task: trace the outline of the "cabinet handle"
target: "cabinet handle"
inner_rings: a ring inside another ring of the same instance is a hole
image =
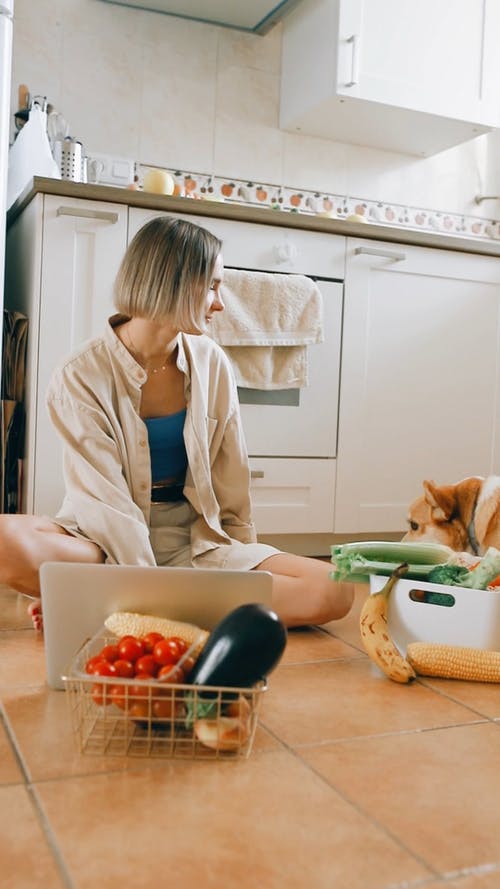
[[[351,67],[351,80],[346,83],[346,87],[351,87],[355,85],[359,82],[359,35],[353,34],[347,39],[347,43],[352,44]]]
[[[264,478],[264,471],[260,470],[251,470],[251,478],[254,479]]]
[[[57,208],[56,215],[60,216],[81,217],[104,221],[114,224],[118,221],[119,218],[118,213],[110,211],[93,210],[75,207],[69,207],[61,206]]]
[[[395,261],[402,261],[406,259],[406,255],[404,252],[387,250],[369,247],[356,247],[354,253],[357,255],[363,254],[376,256],[389,259]]]

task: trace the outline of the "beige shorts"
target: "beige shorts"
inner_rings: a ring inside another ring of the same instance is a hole
[[[191,552],[190,531],[192,523],[197,514],[189,502],[181,501],[170,503],[156,503],[151,505],[150,532],[150,540],[158,566],[216,568],[239,570],[249,570],[254,568],[267,558],[281,552],[273,546],[260,543],[244,543],[234,540],[227,544],[222,544],[193,558]]]

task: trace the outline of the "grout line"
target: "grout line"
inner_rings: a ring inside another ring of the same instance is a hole
[[[15,758],[21,771],[24,781],[24,786],[33,806],[37,820],[55,863],[56,867],[66,889],[75,889],[75,885],[70,875],[61,852],[59,848],[51,826],[31,779],[30,773],[26,762],[22,754],[1,700],[0,701],[0,721],[4,728]]]
[[[438,875],[439,884],[444,886],[451,881],[455,882],[463,877],[466,878],[470,876],[479,876],[496,873],[500,872],[500,862],[476,865],[442,873]],[[386,886],[385,889],[417,889],[435,885],[436,881],[434,877],[425,877]]]
[[[471,712],[476,714],[486,721],[494,722],[500,718],[500,717],[493,717],[483,713],[471,704],[467,704],[448,693],[442,689],[436,688],[432,685],[432,681],[431,677],[427,678],[418,676],[417,680],[421,685],[431,691],[456,704],[458,704]]]
[[[440,885],[442,881],[441,875],[437,874],[437,878],[433,876],[420,878],[416,878],[413,880],[407,880],[394,884],[392,883],[383,888],[385,889],[425,889],[425,887],[434,886],[436,885],[436,878]]]
[[[280,663],[280,669],[289,667],[304,666],[329,663],[341,663],[360,660],[367,656],[361,653],[354,653],[351,655],[345,655],[337,657],[329,657],[317,659],[290,661]]]
[[[429,871],[430,876],[428,881],[434,880],[440,877],[438,871],[417,853],[408,846],[388,828],[363,809],[359,804],[349,797],[313,766],[302,758],[299,751],[292,748],[283,741],[285,747],[302,765],[335,793],[367,821],[378,830],[386,835],[398,846]],[[387,889],[392,889],[392,887],[387,887]]]
[[[27,786],[30,782],[30,774],[25,760],[17,743],[12,727],[5,711],[4,706],[0,698],[0,721],[4,728],[11,747],[13,754],[22,774],[24,782]]]
[[[490,724],[490,720],[485,718],[480,720],[475,720],[472,722],[464,722],[410,729],[362,735],[345,736],[338,738],[334,738],[311,742],[297,744],[293,749],[298,750],[305,750],[324,746],[342,744],[348,742],[362,742],[387,738],[411,735],[421,734],[430,732],[441,731],[458,728],[464,728]],[[265,723],[261,724],[269,731]]]
[[[30,796],[47,843],[52,853],[57,868],[66,889],[76,889],[76,888],[54,834],[52,827],[43,807],[36,788],[33,784],[28,784],[27,789]]]
[[[461,868],[457,870],[446,872],[442,874],[443,879],[446,881],[459,879],[463,877],[474,876],[500,872],[500,861]]]

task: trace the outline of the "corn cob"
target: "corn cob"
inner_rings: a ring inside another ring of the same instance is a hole
[[[193,654],[199,654],[209,635],[208,631],[203,630],[192,624],[153,616],[127,612],[114,612],[105,619],[104,624],[107,630],[118,637],[129,634],[140,638],[150,632],[158,632],[167,638],[174,636],[180,637],[190,646],[197,642],[196,648]]]
[[[407,648],[407,659],[417,674],[434,677],[468,680],[486,682],[500,682],[500,651],[492,651],[473,647],[457,646],[435,643],[415,642],[409,644]]]

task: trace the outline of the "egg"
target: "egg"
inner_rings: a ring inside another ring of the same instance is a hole
[[[362,223],[367,223],[367,219],[363,215],[354,213],[347,216],[345,221],[349,222]]]
[[[145,173],[143,183],[143,191],[157,194],[172,195],[175,187],[175,181],[171,174],[165,170],[157,168],[152,168]]]

